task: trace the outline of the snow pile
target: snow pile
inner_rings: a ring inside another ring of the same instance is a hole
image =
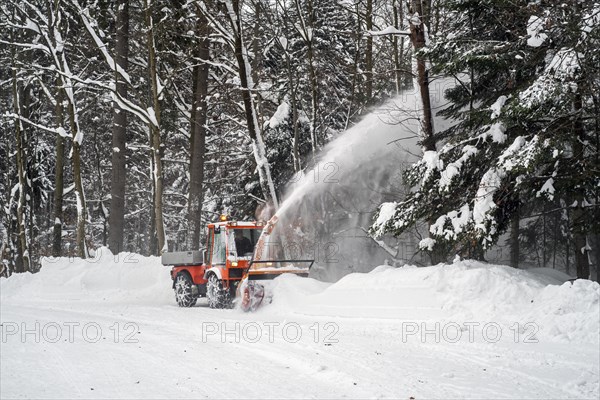
[[[262,313],[264,312],[269,313],[273,311],[279,311],[286,313],[297,308],[297,306],[305,303],[307,299],[319,294],[328,288],[331,284],[326,282],[322,282],[315,279],[298,277],[296,274],[284,274],[271,281],[265,281],[260,283],[269,286],[267,290],[273,295],[273,299],[272,303],[265,307],[259,308],[257,312]]]
[[[517,324],[521,327],[531,322],[540,329],[535,336],[541,340],[566,342],[597,343],[600,330],[600,284],[586,280],[567,281],[569,277],[557,271],[548,269],[518,270],[506,266],[486,264],[474,261],[457,261],[453,264],[421,268],[408,265],[400,268],[383,265],[368,273],[353,273],[332,284],[293,275],[282,275],[270,283],[274,301],[258,313],[279,313],[321,317],[397,321],[424,321],[460,323],[475,322],[480,324],[497,323],[509,329]],[[40,272],[36,274],[21,274],[0,280],[0,296],[2,303],[87,304],[94,308],[100,304],[139,305],[175,305],[168,268],[161,265],[158,257],[146,257],[124,252],[115,257],[107,249],[101,248],[95,259],[83,260],[75,258],[46,259]]]
[[[544,330],[548,330],[547,335],[566,342],[588,342],[593,343],[598,341],[600,333],[600,327],[599,284],[588,280],[575,280],[572,284],[568,282],[561,285],[551,285],[544,288],[533,301],[538,303],[523,313],[525,317],[538,323]]]
[[[146,257],[132,253],[121,253],[114,256],[107,247],[96,250],[96,257],[85,260],[78,258],[46,258],[42,260],[42,268],[38,274],[16,274],[7,279],[0,280],[0,295],[2,300],[35,301],[41,299],[47,301],[102,301],[125,304],[173,304],[173,297],[169,269],[161,264],[159,257]]]
[[[408,266],[397,268],[382,265],[369,273],[355,273],[346,276],[336,283],[328,285],[309,279],[304,281],[296,277],[280,277],[273,289],[274,295],[273,310],[283,309],[305,315],[378,319],[396,319],[404,321],[428,321],[497,323],[508,328],[518,323],[521,327],[528,323],[535,323],[540,331],[535,335],[540,339],[555,341],[597,343],[600,330],[600,284],[582,279],[571,283],[566,275],[540,269],[529,272],[499,265],[490,265],[474,261],[459,261],[451,265],[440,265],[423,268]]]

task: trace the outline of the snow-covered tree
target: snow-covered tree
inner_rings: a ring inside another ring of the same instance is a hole
[[[422,247],[431,249],[434,244],[443,244],[454,251],[481,259],[484,250],[494,244],[523,204],[562,198],[571,216],[571,233],[576,251],[579,277],[589,277],[586,237],[597,229],[596,219],[583,217],[594,212],[598,185],[597,162],[597,138],[598,32],[598,7],[592,2],[549,2],[536,6],[499,0],[475,1],[464,0],[444,3],[445,10],[452,15],[451,24],[431,39],[431,44],[423,51],[432,61],[434,73],[454,78],[456,84],[446,94],[450,104],[441,114],[456,121],[452,127],[435,135],[441,146],[424,152],[423,157],[407,174],[407,180],[415,189],[404,201],[382,204],[373,228],[375,235],[387,232],[399,234],[420,220],[434,221],[430,228],[431,239],[422,242]]]

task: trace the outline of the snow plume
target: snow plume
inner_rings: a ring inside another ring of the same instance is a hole
[[[338,136],[326,146],[307,169],[294,177],[276,214],[278,222],[267,243],[267,256],[274,258],[307,258],[316,260],[311,275],[324,280],[334,280],[350,272],[367,272],[375,264],[390,261],[394,263],[408,262],[418,250],[419,239],[415,232],[408,232],[399,238],[383,237],[375,240],[367,234],[373,222],[373,217],[380,204],[384,203],[378,216],[381,228],[393,215],[397,204],[393,200],[401,201],[409,189],[403,184],[403,173],[421,158],[421,148],[418,143],[420,127],[419,118],[422,112],[417,89],[406,92],[374,109],[359,122]],[[440,80],[431,85],[430,90],[434,111],[445,102],[443,94],[454,82]],[[432,173],[445,167],[435,151],[427,152],[421,163]],[[449,122],[435,116],[435,126],[445,130]],[[286,106],[282,104],[271,122],[286,111]]]
[[[406,109],[414,113],[414,95],[406,94],[372,111],[354,126],[341,134],[325,147],[310,167],[293,178],[283,202],[277,212],[278,222],[269,239],[266,256],[272,258],[300,258],[315,259],[312,275],[324,280],[334,280],[350,272],[369,270],[375,264],[384,262],[394,250],[375,241],[367,235],[373,215],[379,204],[385,201],[385,193],[402,193],[402,171],[417,160],[411,153],[419,153],[416,135],[418,127],[415,119],[406,117],[400,110]],[[277,123],[278,117],[290,111],[284,102],[269,123]],[[417,247],[416,238],[412,246]]]

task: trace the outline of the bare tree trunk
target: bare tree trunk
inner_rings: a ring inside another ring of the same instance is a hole
[[[298,172],[302,169],[299,152],[299,138],[298,115],[298,109],[296,89],[296,80],[294,76],[294,71],[291,58],[287,48],[285,48],[284,51],[288,76],[288,83],[290,87],[291,98],[289,99],[292,110],[292,126],[293,130],[292,147],[292,157],[294,172]]]
[[[587,245],[586,228],[586,212],[583,207],[585,200],[585,192],[583,188],[574,189],[574,199],[577,204],[573,211],[572,223],[571,230],[573,234],[577,278],[590,279],[589,256],[588,257],[589,249]],[[572,141],[574,162],[580,165],[580,170],[584,170],[583,166],[584,160],[584,129],[580,114],[575,121],[574,126],[573,143]],[[575,111],[581,111],[583,107],[582,97],[579,93],[575,95],[574,107]]]
[[[553,254],[552,267],[554,270],[556,267],[556,261],[557,249],[559,245],[558,240],[559,230],[560,214],[554,211],[554,215],[553,219],[554,223],[553,242],[552,250]]]
[[[64,97],[67,101],[67,111],[69,126],[72,137],[72,155],[71,155],[77,210],[76,235],[77,255],[82,258],[88,258],[88,253],[85,232],[87,217],[87,207],[82,180],[81,165],[81,145],[83,138],[83,134],[80,129],[78,118],[78,111],[75,102],[75,94],[74,85],[69,75],[66,71],[70,70],[68,63],[63,50],[58,50],[57,43],[57,39],[62,37],[59,24],[61,20],[59,16],[60,11],[58,7],[52,8],[52,3],[48,3],[48,12],[47,14],[49,30],[49,44],[55,53],[54,58],[55,66],[60,73],[59,77]]]
[[[146,29],[146,38],[148,54],[148,72],[151,85],[151,95],[152,107],[148,110],[153,120],[149,124],[152,155],[154,166],[152,170],[152,174],[154,185],[154,206],[155,222],[158,250],[159,255],[166,251],[165,234],[163,216],[163,184],[162,161],[162,155],[160,131],[160,110],[157,72],[152,11],[148,0],[144,0],[144,10]]]
[[[421,143],[424,152],[436,150],[436,142],[434,137],[433,124],[428,74],[426,62],[421,56],[415,55],[416,71],[416,84],[419,88],[420,99],[422,106],[421,124],[420,129]],[[425,46],[425,28],[422,17],[423,13],[421,0],[412,0],[411,9],[408,11],[419,18],[410,18],[410,36],[414,51],[416,53]],[[446,255],[441,246],[435,245],[431,253],[431,258],[432,264],[436,264],[445,261]],[[430,226],[436,221],[429,221]]]
[[[595,260],[596,281],[600,283],[600,213],[596,208],[594,215],[594,225],[591,230],[594,232],[595,243],[594,250]],[[594,108],[594,113],[595,141],[596,145],[595,152],[595,165],[600,165],[600,103],[598,95],[592,97]],[[595,192],[595,203],[596,205],[600,204],[600,188],[596,187]]]
[[[519,268],[519,211],[516,211],[513,216],[510,225],[510,263],[511,267],[515,268]]]
[[[253,58],[251,63],[253,80],[255,84],[258,84],[259,78],[258,73],[258,69],[260,65],[260,49],[261,45],[260,40],[261,23],[264,23],[261,20],[261,5],[260,0],[256,0],[258,1],[253,1],[255,14],[254,13],[254,17],[253,36],[251,45],[253,56]]]
[[[367,104],[371,102],[373,95],[373,37],[371,34],[367,34],[366,40],[365,59],[365,70],[366,80],[365,84],[366,100]],[[365,21],[367,33],[373,30],[373,0],[366,0]]]
[[[547,236],[547,232],[546,225],[547,227],[546,217],[547,203],[544,203],[543,207],[542,220],[542,266],[545,268],[547,265],[547,258],[548,260],[546,248]]]
[[[315,57],[313,31],[314,25],[314,12],[312,0],[307,0],[306,7],[307,7],[308,21],[303,18],[303,8],[300,4],[299,0],[295,1],[296,10],[300,19],[300,27],[307,49],[307,66],[309,74],[309,78],[311,91],[311,105],[310,132],[312,156],[314,158],[318,149],[317,131],[318,107],[318,86],[316,68],[314,64]]]
[[[400,57],[403,51],[404,45],[404,39],[403,35],[400,39],[400,50],[399,47],[399,40],[398,35],[393,35],[393,49],[394,67],[395,71],[394,72],[396,88],[396,94],[399,94],[402,89],[402,79],[401,70]],[[400,30],[403,19],[402,3],[398,0],[393,0],[393,9],[394,27]]]
[[[416,56],[416,72],[417,84],[419,88],[420,99],[422,104],[422,111],[421,130],[422,144],[424,151],[436,151],[436,146],[435,139],[433,135],[433,125],[431,104],[429,88],[429,82],[426,61],[423,57]],[[413,19],[411,19],[410,29],[411,33],[410,37],[414,48],[415,53],[425,46],[425,29],[422,18],[419,18],[419,23],[415,24]],[[414,14],[423,15],[420,0],[412,0],[412,8],[410,11]]]
[[[596,234],[594,235],[595,241],[595,248],[594,246],[595,253],[594,251],[595,257],[595,261],[596,281],[600,283],[600,234]]]
[[[27,236],[27,251],[31,273],[35,271],[35,247],[37,243],[37,233],[39,230],[36,225],[37,215],[39,215],[36,205],[36,197],[30,177],[31,173],[27,160],[35,159],[34,149],[38,146],[36,142],[40,139],[36,136],[29,137],[30,130],[26,129],[22,129],[22,145],[24,157],[24,167],[27,185],[26,194],[25,219],[28,231]],[[23,117],[29,120],[31,119],[30,111],[32,102],[31,95],[31,91],[28,84],[23,88],[21,112]],[[30,58],[30,53],[25,56]],[[31,63],[28,59],[26,62]]]
[[[100,150],[98,144],[98,130],[94,130],[93,133],[94,161],[97,178],[95,181],[95,185],[99,193],[102,193],[105,187],[104,180],[102,172],[101,157]],[[102,245],[107,247],[107,231],[108,213],[104,205],[105,199],[104,197],[100,197],[98,204],[100,214],[102,218]]]
[[[55,257],[60,257],[62,254],[62,230],[63,208],[64,176],[64,149],[65,145],[63,136],[57,134],[55,142],[56,149],[55,182],[53,213],[54,220],[53,231],[52,254]],[[62,103],[63,99],[63,89],[59,87],[57,90],[55,110],[56,118],[56,123],[59,128],[62,128],[64,124]],[[57,79],[57,86],[60,86],[60,79]]]
[[[318,99],[319,95],[318,90],[317,74],[315,64],[314,66],[315,59],[313,33],[313,15],[312,0],[308,0],[309,7],[310,29],[305,33],[310,36],[308,39],[308,50],[307,54],[308,58],[308,65],[311,90],[311,118],[310,127],[311,141],[312,155],[314,159],[318,148],[317,127],[318,123]]]
[[[262,5],[261,0],[253,1],[255,8],[253,32],[253,36],[251,45],[253,57],[251,63],[252,75],[254,86],[257,86],[259,82],[259,69],[261,65],[261,27],[266,23],[263,20],[263,14],[261,9]],[[258,126],[263,126],[264,123],[262,111],[262,99],[259,93],[257,91],[256,100],[256,104],[257,116],[259,124]],[[267,20],[266,15],[264,20]]]
[[[19,191],[19,195],[17,207],[17,222],[18,242],[17,244],[18,258],[16,265],[16,272],[20,273],[30,271],[30,262],[26,232],[25,227],[26,186],[25,171],[25,154],[23,146],[23,126],[20,118],[21,112],[21,102],[22,90],[18,87],[16,61],[16,56],[13,49],[13,83],[12,87],[13,91],[13,104],[15,116],[16,161],[17,167]]]
[[[111,190],[111,195],[109,219],[109,229],[108,246],[114,254],[118,254],[123,250],[125,211],[126,173],[126,144],[127,122],[127,112],[115,102],[113,106],[112,155]],[[129,0],[119,0],[116,27],[115,61],[125,72],[128,68],[129,36]],[[126,83],[117,71],[118,66],[114,65],[114,72],[117,94],[124,99],[128,99],[128,88]]]
[[[87,219],[87,207],[82,180],[81,163],[81,142],[82,138],[77,121],[75,108],[71,96],[66,96],[70,98],[67,109],[69,116],[70,125],[73,137],[72,146],[72,157],[73,175],[77,208],[76,238],[77,246],[77,255],[82,258],[87,258],[88,254],[85,233],[85,227]]]
[[[576,194],[576,198],[578,202],[578,206],[573,210],[573,224],[572,228],[573,234],[577,278],[590,279],[590,274],[587,243],[585,234],[582,226],[585,222],[585,213],[579,202],[583,200],[583,196]]]
[[[239,13],[239,0],[234,0],[226,3],[227,10],[233,30],[235,43],[235,54],[238,65],[242,94],[249,133],[251,138],[254,156],[258,167],[260,185],[266,201],[272,204],[277,209],[279,205],[272,177],[263,139],[262,134],[259,129],[257,113],[252,94],[254,86],[247,54],[242,38],[243,35]]]
[[[299,152],[299,138],[298,115],[298,110],[296,88],[296,82],[294,78],[294,74],[289,54],[286,49],[286,58],[288,70],[288,77],[291,93],[291,97],[290,101],[292,108],[292,117],[293,135],[292,150],[294,168],[294,172],[298,173],[302,169],[300,157]]]
[[[570,250],[571,239],[569,238],[567,238],[566,243],[566,262],[565,273],[568,275],[570,275],[570,254],[571,248]]]
[[[149,197],[149,202],[151,202],[150,213],[150,219],[148,229],[148,255],[154,255],[158,253],[158,248],[156,231],[155,202],[155,188],[154,181],[151,181],[151,193]],[[153,170],[154,168],[154,160],[152,155],[150,163]]]
[[[77,211],[76,233],[77,255],[82,258],[87,258],[88,254],[85,235],[85,227],[87,219],[87,207],[82,180],[81,165],[81,144],[83,136],[79,129],[76,107],[74,103],[74,90],[71,82],[67,82],[62,78],[64,94],[68,101],[67,111],[69,119],[69,123],[72,136],[72,162],[74,186],[74,190],[76,199]],[[63,63],[67,63],[63,54],[62,53]]]
[[[361,28],[359,16],[360,16],[359,2],[354,5],[354,12],[357,16],[357,23],[355,35],[355,41],[354,45],[355,49],[355,54],[353,62],[352,79],[348,108],[346,114],[346,118],[344,126],[344,129],[348,129],[351,117],[354,111],[354,106],[356,106],[356,110],[360,109],[361,103],[358,95],[356,96],[359,73],[359,66],[361,58],[360,48],[361,50]]]
[[[430,0],[416,0],[421,2],[421,10],[419,14],[422,18],[423,22],[428,29],[429,30],[430,30],[431,24],[431,5],[432,1]]]
[[[7,262],[6,268],[0,276],[8,277],[14,272],[15,268],[14,246],[12,241],[13,233],[12,197],[11,190],[15,176],[13,169],[14,165],[11,163],[7,162],[6,167],[6,173],[3,177],[5,184],[5,193],[4,197],[8,204],[0,209],[3,214],[3,222],[0,233],[3,235],[2,247],[0,250],[0,259],[8,261]],[[13,141],[12,135],[4,135],[3,139],[5,150],[5,154],[11,154]],[[0,271],[4,265],[0,263]]]
[[[191,122],[190,149],[191,158],[190,165],[190,178],[188,210],[188,220],[191,230],[191,235],[188,235],[188,250],[198,249],[200,245],[200,236],[202,228],[202,222],[201,215],[203,198],[204,160],[206,144],[207,97],[208,89],[209,65],[203,61],[209,59],[209,28],[207,19],[202,13],[198,11],[197,30],[197,36],[199,40],[197,47],[197,56],[199,64],[193,70],[194,89],[191,114],[192,118]]]
[[[299,137],[298,114],[298,98],[297,93],[298,79],[296,76],[294,69],[294,64],[290,52],[289,39],[286,35],[285,42],[279,40],[279,43],[282,47],[286,63],[287,76],[290,94],[289,102],[292,108],[292,127],[293,131],[292,144],[292,157],[294,172],[299,172],[302,168],[299,153]],[[284,32],[289,32],[289,15],[282,6],[282,15],[277,14],[277,18],[284,24]],[[276,7],[276,13],[279,13],[279,7]]]

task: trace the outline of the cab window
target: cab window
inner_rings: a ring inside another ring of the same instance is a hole
[[[212,265],[225,264],[226,248],[224,238],[224,230],[222,229],[217,232],[216,230],[214,234],[212,257]]]
[[[234,229],[233,235],[230,236],[232,240],[230,240],[230,251],[234,252],[234,250],[238,257],[250,258],[253,256],[254,250],[263,229],[236,228],[238,229]]]
[[[207,243],[205,250],[205,258],[204,263],[207,264],[211,264],[212,251],[213,243],[213,235],[214,229],[210,228],[208,232],[208,236]]]

